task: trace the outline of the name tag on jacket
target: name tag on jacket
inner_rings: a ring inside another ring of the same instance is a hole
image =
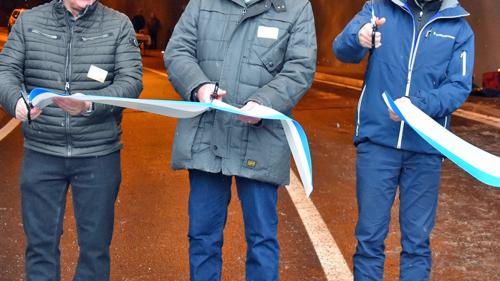
[[[91,65],[89,71],[87,75],[88,78],[95,80],[99,82],[104,83],[106,79],[108,72],[94,65]]]
[[[276,40],[278,39],[279,29],[280,28],[274,27],[259,26],[258,28],[257,37],[259,38],[263,38]]]

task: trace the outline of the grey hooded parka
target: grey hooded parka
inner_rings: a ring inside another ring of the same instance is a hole
[[[165,52],[165,64],[172,84],[184,100],[193,100],[193,93],[201,84],[218,81],[221,88],[227,91],[223,101],[240,108],[250,101],[270,107],[288,115],[311,85],[316,66],[316,55],[317,47],[313,14],[310,2],[306,0],[270,0],[250,1],[248,5],[242,0],[191,0],[176,27]],[[173,148],[172,165],[174,169],[196,169],[208,172],[239,176],[279,185],[289,184],[290,153],[283,129],[279,121],[263,120],[260,125],[254,126],[240,122],[235,115],[218,111],[209,111],[195,118],[178,121]]]

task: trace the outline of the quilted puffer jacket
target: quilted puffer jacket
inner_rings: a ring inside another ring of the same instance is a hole
[[[55,0],[22,13],[13,28],[8,40],[0,56],[0,102],[10,114],[15,115],[15,109],[23,83],[28,92],[34,88],[42,87],[54,92],[70,94],[80,93],[105,96],[137,98],[142,90],[142,66],[140,53],[134,31],[130,22],[126,16],[103,5],[98,0],[75,18],[67,11],[62,2]],[[26,148],[46,154],[65,157],[85,157],[105,155],[120,149],[122,109],[114,107],[96,104],[94,110],[91,114],[71,116],[54,105],[44,108],[42,115],[30,124],[24,122],[23,127]],[[95,81],[87,76],[92,65],[108,72],[104,82]]]

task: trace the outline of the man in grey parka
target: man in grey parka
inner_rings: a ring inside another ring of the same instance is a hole
[[[314,21],[311,5],[308,0],[191,0],[176,27],[165,53],[165,64],[172,84],[184,100],[210,102],[212,93],[214,97],[247,111],[258,104],[267,106],[289,115],[293,108],[311,85],[316,64],[316,39]],[[262,120],[234,115],[213,110],[191,119],[179,120],[176,131],[172,159],[173,169],[188,169],[190,181],[189,214],[190,272],[192,280],[221,280],[223,233],[231,191],[231,182],[234,175],[243,212],[247,245],[246,280],[278,280],[279,248],[277,237],[277,187],[289,183],[290,155],[284,131],[279,121]],[[216,90],[215,82],[224,90]]]
[[[0,56],[0,104],[13,116],[23,122],[24,144],[24,155],[21,179],[22,215],[27,244],[25,265],[27,281],[60,281],[60,261],[59,242],[62,234],[67,192],[71,185],[80,252],[74,280],[110,280],[110,258],[109,249],[112,237],[114,218],[114,206],[121,179],[120,157],[121,109],[101,104],[62,99],[43,109],[29,108],[21,96],[22,92],[42,87],[54,92],[70,95],[76,93],[133,98],[138,97],[142,89],[142,65],[137,42],[131,23],[126,16],[106,7],[96,0],[55,0],[24,12],[19,17]]]

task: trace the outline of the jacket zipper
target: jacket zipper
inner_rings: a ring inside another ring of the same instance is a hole
[[[48,34],[40,31],[36,29],[29,29],[30,32],[37,34],[53,39],[59,39],[59,36],[55,35]]]
[[[71,23],[68,19],[69,29],[70,29],[66,60],[65,71],[66,75],[65,92],[67,95],[71,95],[71,71],[72,73],[71,64],[71,54],[74,26],[75,22]],[[67,113],[65,113],[66,134],[67,146],[67,155],[68,157],[72,156],[72,148],[70,132],[71,116]]]
[[[431,19],[423,26],[418,35],[417,40],[415,45],[415,19],[412,13],[406,7],[398,6],[406,12],[412,17],[413,27],[413,39],[408,70],[407,85],[405,93],[405,96],[408,97],[410,92],[412,75],[416,57],[422,32],[424,31],[427,26],[439,19],[448,19],[464,17],[466,15],[462,15],[447,17],[436,17]],[[401,149],[402,143],[402,139],[404,130],[404,126],[405,122],[401,120],[400,130],[398,138],[397,149]]]
[[[357,118],[356,135],[357,136],[359,136],[360,122],[360,114],[361,106],[364,96],[366,88],[366,84],[363,88],[360,98],[358,102],[357,115],[358,115]]]
[[[90,41],[100,39],[106,38],[112,35],[111,33],[106,33],[108,34],[98,35],[100,36],[88,37],[83,37],[83,36],[81,37],[82,41],[87,42],[85,41]]]
[[[221,66],[221,71],[219,77],[219,81],[221,80],[223,76],[226,63],[226,58],[228,54],[231,44],[232,38],[242,21],[240,18],[236,23],[236,26],[232,31],[226,44],[227,44],[225,49],[224,58],[224,59]],[[227,145],[226,150],[226,155],[228,154],[231,146],[231,141],[232,141],[231,137],[232,125],[228,127],[227,138],[227,142],[226,140]],[[243,19],[247,12],[247,7],[244,7],[242,13],[241,18]],[[241,59],[240,62],[241,64]]]
[[[463,50],[461,54],[462,64],[462,76],[465,77],[466,75],[467,58],[467,54],[466,50]]]

